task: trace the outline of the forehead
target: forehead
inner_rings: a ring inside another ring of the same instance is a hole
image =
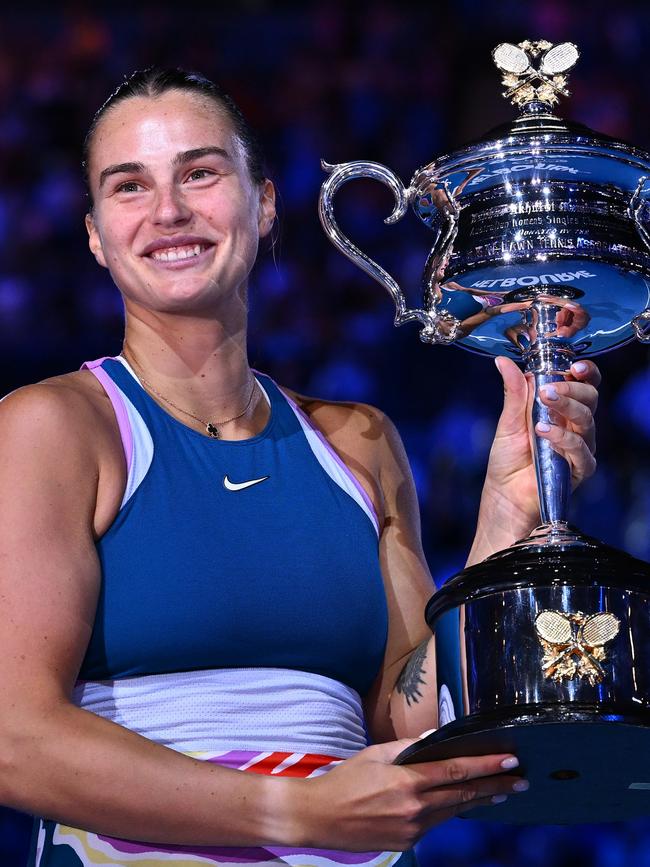
[[[227,113],[214,100],[199,94],[173,90],[155,97],[141,96],[129,97],[107,110],[97,126],[90,147],[90,171],[95,176],[109,164],[133,161],[149,164],[168,163],[177,153],[207,146],[219,146],[228,151],[236,162],[243,158],[242,148]]]

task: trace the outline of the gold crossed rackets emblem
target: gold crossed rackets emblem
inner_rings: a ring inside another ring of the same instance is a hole
[[[551,610],[543,610],[535,618],[535,628],[544,652],[542,663],[542,671],[546,677],[558,682],[578,677],[587,679],[592,686],[603,681],[605,672],[601,663],[606,659],[604,645],[616,637],[620,628],[620,620],[610,612],[601,612],[589,615],[579,612],[574,613]]]
[[[554,45],[544,40],[534,41],[527,40],[516,45],[509,43],[502,43],[496,47],[492,53],[494,62],[503,75],[502,82],[506,89],[502,94],[514,104],[521,106],[536,100],[551,106],[558,102],[559,96],[569,96],[566,73],[574,66],[579,57],[579,51],[573,43],[566,42]]]

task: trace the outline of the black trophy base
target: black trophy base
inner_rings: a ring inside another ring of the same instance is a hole
[[[650,815],[650,720],[647,715],[607,714],[601,706],[583,710],[562,709],[556,707],[492,719],[487,716],[463,718],[452,722],[403,751],[396,760],[395,764],[409,764],[465,756],[475,756],[496,753],[511,753],[519,757],[520,767],[512,773],[530,780],[530,789],[524,793],[513,793],[504,804],[474,809],[462,815],[466,818],[516,824],[572,824],[622,821]]]

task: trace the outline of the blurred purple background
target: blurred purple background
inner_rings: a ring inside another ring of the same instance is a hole
[[[294,389],[329,398],[369,401],[387,411],[398,425],[411,460],[421,504],[425,546],[433,574],[440,583],[462,566],[472,535],[486,460],[501,402],[501,382],[491,361],[456,349],[421,345],[415,326],[392,329],[393,309],[386,293],[340,255],[324,237],[317,216],[321,156],[332,162],[371,158],[387,164],[407,181],[417,167],[512,117],[489,53],[498,42],[540,38],[576,42],[583,54],[571,79],[572,99],[559,110],[596,129],[648,148],[647,105],[650,72],[643,55],[650,33],[650,8],[624,0],[584,4],[557,0],[408,4],[398,2],[289,4],[258,2],[176,8],[148,3],[88,7],[80,2],[1,14],[0,35],[0,392],[79,366],[83,360],[120,351],[122,314],[119,294],[88,252],[83,221],[85,202],[80,169],[80,145],[94,111],[128,71],[154,63],[197,68],[229,89],[261,136],[280,195],[281,242],[260,258],[252,282],[250,348],[252,363]],[[600,469],[573,499],[573,518],[588,533],[650,560],[650,460],[650,369],[647,349],[633,345],[599,359],[604,378],[598,424]],[[418,848],[422,865],[501,867],[520,865],[617,867],[650,865],[650,822],[570,828],[511,827],[457,820],[431,832]],[[363,181],[339,193],[337,212],[343,229],[415,294],[430,242],[426,229],[410,214],[396,228],[382,225],[393,204],[382,186]],[[28,820],[9,811],[0,811],[0,864],[23,866]]]

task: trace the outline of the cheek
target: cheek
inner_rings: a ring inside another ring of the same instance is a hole
[[[115,269],[124,268],[125,263],[124,248],[124,243],[120,237],[110,234],[104,238],[104,251],[107,259],[107,263],[111,269]]]
[[[109,215],[99,222],[99,232],[105,254],[113,260],[119,260],[123,254],[133,247],[136,231],[135,221],[125,212],[118,215]]]
[[[257,214],[250,208],[237,207],[232,203],[224,203],[224,206],[212,211],[210,222],[224,238],[228,238],[231,243],[241,250],[257,249],[258,240],[258,223]]]

